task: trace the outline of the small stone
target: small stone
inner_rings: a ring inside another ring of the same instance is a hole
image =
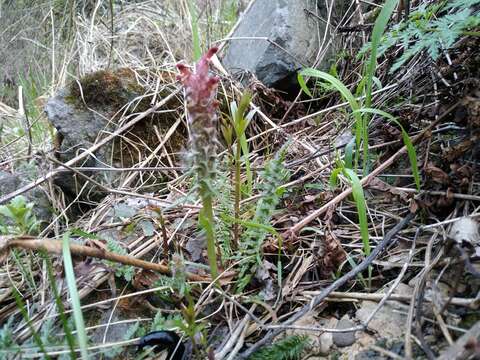
[[[373,319],[371,319],[368,325],[368,329],[382,335],[382,336],[396,338],[404,335],[406,319],[406,315],[397,311],[398,310],[405,312],[405,305],[396,301],[391,301],[382,306],[375,315]],[[372,313],[376,308],[378,304],[371,301],[362,301],[362,302],[359,308],[356,312],[356,317],[361,323],[365,323]]]
[[[336,346],[340,347],[344,347],[352,345],[355,341],[355,332],[343,332],[341,333],[333,333],[333,342]],[[345,329],[355,327],[355,324],[351,321],[347,319],[342,318],[338,323],[336,327],[336,329]]]
[[[319,346],[318,350],[320,354],[327,355],[328,355],[333,344],[333,338],[332,333],[326,332],[325,332],[320,335],[318,340]]]

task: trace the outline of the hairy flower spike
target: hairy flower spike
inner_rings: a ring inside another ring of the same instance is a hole
[[[189,113],[189,120],[193,122],[197,120],[197,115],[208,114],[216,118],[215,112],[218,106],[218,104],[215,97],[219,79],[217,77],[209,75],[209,64],[213,55],[217,52],[218,48],[211,48],[199,61],[196,66],[194,74],[188,67],[182,64],[178,64],[177,67],[179,69],[180,73],[177,78],[181,81],[185,88],[186,92],[187,106]]]
[[[193,73],[187,66],[180,64],[176,65],[180,72],[178,79],[184,84],[187,109],[187,119],[190,135],[190,151],[189,156],[192,162],[192,168],[196,175],[196,184],[203,206],[198,218],[207,240],[207,250],[210,266],[211,275],[214,280],[217,276],[215,228],[213,209],[214,189],[214,183],[216,172],[216,151],[217,145],[216,132],[218,103],[215,98],[219,78],[209,75],[209,64],[213,55],[217,52],[217,48],[211,48],[198,62]]]
[[[219,79],[209,74],[209,64],[213,55],[217,52],[217,48],[211,48],[199,61],[195,68],[195,72],[193,74],[189,68],[182,64],[176,65],[180,72],[178,78],[185,87],[190,135],[191,156],[193,159],[193,164],[197,173],[198,181],[206,183],[207,188],[211,188],[210,180],[214,179],[215,171],[216,147],[217,143],[216,136],[216,128],[218,103],[215,98],[217,88]]]

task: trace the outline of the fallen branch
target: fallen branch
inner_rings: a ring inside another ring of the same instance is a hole
[[[335,299],[344,300],[350,300],[355,301],[360,300],[364,300],[377,302],[383,299],[385,295],[384,293],[371,293],[349,292],[332,292],[325,301],[335,301]],[[474,298],[466,298],[452,297],[449,303],[451,305],[465,307],[476,310],[480,307],[480,299]],[[411,302],[412,297],[408,295],[392,294],[388,300],[392,301]],[[319,294],[319,291],[306,291],[301,295],[306,296],[314,296]],[[429,296],[425,297],[425,301],[432,303],[434,300]]]
[[[115,262],[157,272],[164,274],[171,275],[170,269],[165,265],[149,262],[126,255],[122,255],[102,249],[70,243],[70,250],[73,255],[80,256],[87,256]],[[19,248],[37,251],[42,250],[49,253],[62,254],[62,240],[42,239],[26,236],[17,237],[7,236],[0,236],[0,260],[7,251],[12,248]],[[186,276],[188,280],[197,281],[210,282],[211,278],[207,276],[202,276],[187,272]]]

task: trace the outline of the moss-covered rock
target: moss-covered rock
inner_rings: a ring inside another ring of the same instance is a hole
[[[110,134],[134,116],[151,108],[153,91],[148,88],[137,80],[138,74],[131,69],[124,68],[113,71],[102,70],[87,75],[77,81],[73,81],[47,102],[45,109],[49,120],[57,130],[57,142],[56,147],[58,159],[63,162],[70,160],[90,147],[106,135]],[[143,119],[123,134],[96,151],[79,165],[87,167],[131,167],[147,156],[159,143],[158,135],[164,135],[177,119],[178,113],[173,112],[155,112]],[[63,175],[56,180],[66,193],[75,196],[85,183],[86,179],[74,174]],[[118,185],[121,172],[91,172],[85,174],[110,187],[114,187]],[[179,126],[165,146],[173,153],[181,150],[186,140],[186,130]],[[91,199],[98,200],[106,194],[93,185],[88,185],[84,192]],[[169,86],[162,86],[163,90],[156,94],[156,102],[170,94]],[[167,73],[159,78],[166,84],[173,82],[173,76]],[[179,108],[180,103],[173,99],[165,107],[173,110]],[[149,76],[155,82],[158,77]],[[141,78],[147,78],[148,74],[144,73]]]

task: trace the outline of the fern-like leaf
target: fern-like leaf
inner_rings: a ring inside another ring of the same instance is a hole
[[[289,171],[285,168],[283,163],[285,156],[287,146],[283,146],[276,156],[265,165],[265,169],[260,175],[262,181],[257,187],[261,194],[261,198],[257,203],[255,214],[251,223],[261,225],[259,226],[251,226],[242,234],[239,249],[239,257],[243,262],[240,271],[237,286],[238,291],[242,291],[250,281],[257,268],[257,265],[261,264],[261,253],[262,245],[268,233],[267,228],[270,224],[271,219],[282,197],[284,191],[279,187],[285,182],[289,175]]]
[[[297,360],[301,359],[302,354],[310,345],[308,336],[304,335],[301,336],[297,335],[287,337],[277,342],[270,346],[261,349],[250,356],[247,360]]]

